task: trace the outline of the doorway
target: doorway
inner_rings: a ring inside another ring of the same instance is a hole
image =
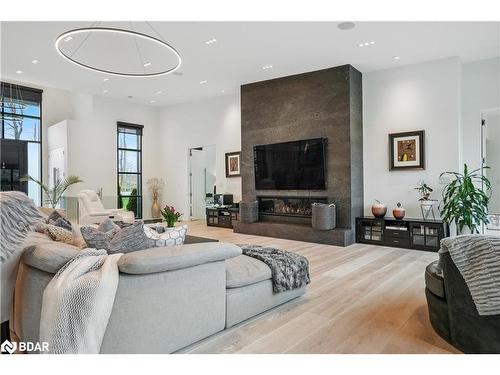
[[[213,200],[213,195],[216,179],[215,162],[216,164],[215,145],[206,146],[190,148],[188,156],[188,173],[189,179],[188,183],[189,211],[189,216],[190,220],[202,220],[206,218],[206,208]]]

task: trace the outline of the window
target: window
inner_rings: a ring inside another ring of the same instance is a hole
[[[118,122],[117,127],[117,175],[118,179],[117,183],[118,193],[118,208],[124,208],[135,213],[135,218],[142,218],[142,140],[143,126],[140,125]]]
[[[27,173],[34,178],[38,180],[42,180],[42,149],[41,145],[42,137],[42,120],[41,116],[42,110],[42,90],[6,83],[2,82],[0,90],[1,132],[1,138],[10,140],[23,141],[27,142]],[[28,196],[34,200],[35,204],[41,205],[42,197],[42,192],[41,187],[30,180],[27,187],[28,191]]]

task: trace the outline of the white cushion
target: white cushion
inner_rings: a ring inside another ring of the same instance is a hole
[[[155,246],[158,247],[182,245],[184,242],[188,227],[185,223],[184,225],[178,227],[170,228],[165,228],[165,232],[159,233],[155,230],[147,226],[144,226],[144,229],[146,236],[155,241]]]

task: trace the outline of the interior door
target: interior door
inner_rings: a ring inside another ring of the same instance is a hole
[[[189,174],[190,178],[189,184],[190,190],[189,194],[190,202],[190,219],[192,220],[205,219],[206,215],[206,194],[205,190],[207,174],[206,165],[206,152],[202,147],[190,149],[190,170]]]

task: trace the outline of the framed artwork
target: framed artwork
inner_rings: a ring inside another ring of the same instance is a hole
[[[425,132],[422,130],[418,131],[389,134],[389,145],[390,153],[389,157],[390,161],[390,170],[421,169],[425,169],[425,151],[424,147],[425,139]]]
[[[226,177],[239,177],[241,176],[240,167],[240,162],[241,152],[233,152],[229,153],[225,153],[225,161]]]

